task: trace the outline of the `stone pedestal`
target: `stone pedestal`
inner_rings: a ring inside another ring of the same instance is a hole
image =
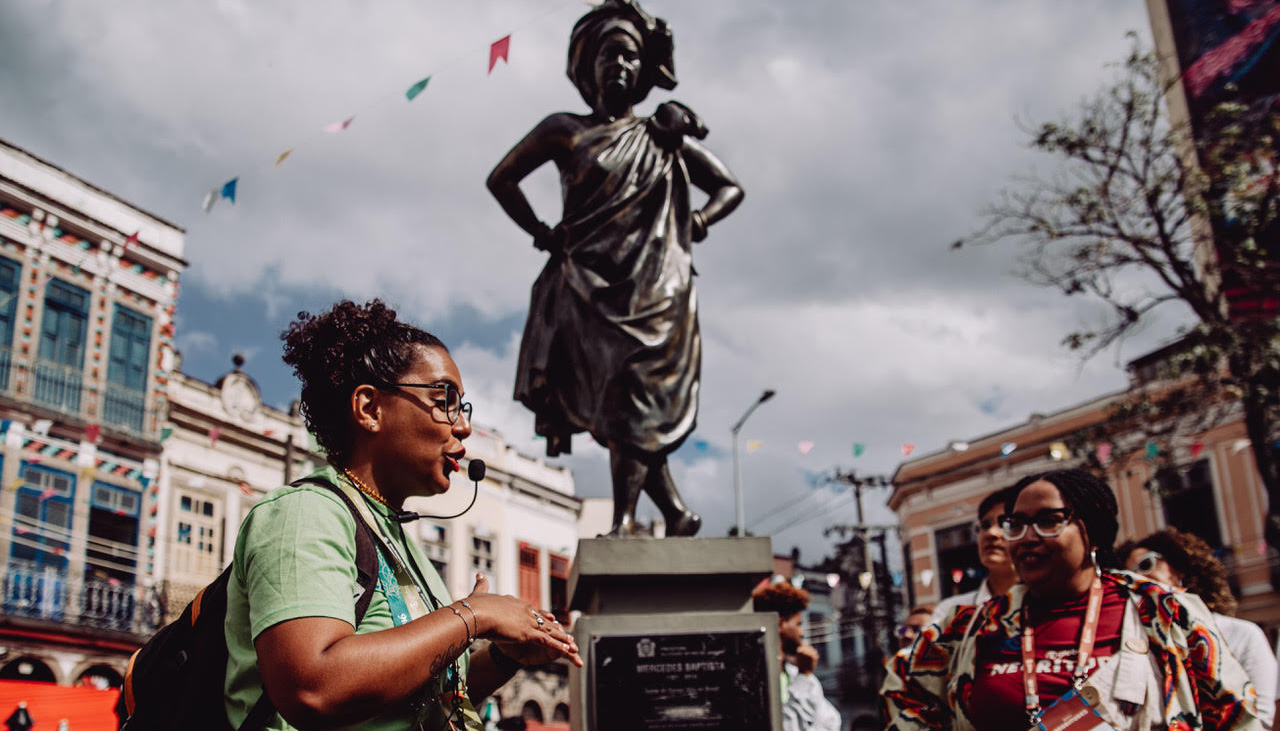
[[[737,538],[590,539],[580,540],[569,582],[570,608],[583,612],[573,631],[586,667],[570,669],[571,731],[694,731],[780,731],[777,615],[751,611],[751,590],[774,570],[770,538]]]

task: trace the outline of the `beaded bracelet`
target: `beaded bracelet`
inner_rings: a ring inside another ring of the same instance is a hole
[[[468,601],[464,599],[459,601],[459,603],[470,611],[473,617],[473,623],[475,627],[475,633],[477,637],[479,636],[478,629],[478,619],[474,610],[471,606]]]
[[[472,634],[471,629],[467,624],[464,616],[454,605],[450,604],[448,608],[463,621],[464,629],[467,639],[467,645],[469,646],[474,642],[474,638]]]

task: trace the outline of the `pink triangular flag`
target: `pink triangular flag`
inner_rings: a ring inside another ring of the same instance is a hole
[[[1113,449],[1113,445],[1109,443],[1102,443],[1097,445],[1096,450],[1096,455],[1099,463],[1104,465],[1108,463],[1111,457]]]
[[[904,443],[901,447],[901,451],[903,456],[909,456],[914,450],[916,446],[912,443]]]
[[[815,446],[814,442],[810,441],[800,441],[797,445],[799,452],[803,455],[807,455]]]
[[[496,64],[499,59],[509,63],[509,56],[510,34],[496,41],[491,45],[489,59],[489,73],[491,74]]]
[[[354,115],[344,120],[327,125],[321,130],[328,133],[336,133],[346,130],[351,124],[355,118]]]
[[[211,445],[216,445],[216,444],[220,437],[221,432],[220,427],[214,426],[209,428],[208,435],[211,441]]]

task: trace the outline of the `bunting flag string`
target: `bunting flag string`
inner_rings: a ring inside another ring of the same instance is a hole
[[[579,0],[565,0],[532,17],[516,26],[507,34],[488,45],[488,62],[487,75],[491,75],[498,62],[510,63],[511,41],[514,34],[571,5],[578,4]],[[237,175],[218,187],[212,188],[204,196],[201,207],[206,214],[210,213],[219,200],[225,199],[235,204],[240,176]],[[427,89],[430,81],[443,69],[453,65],[467,54],[459,54],[441,65],[434,74],[424,76],[407,88],[400,86],[403,96],[407,102],[412,102]],[[388,100],[380,97],[360,107],[341,121],[331,123],[320,128],[321,132],[330,134],[346,131],[357,116]],[[272,168],[278,167],[299,148],[295,144],[276,156]]]

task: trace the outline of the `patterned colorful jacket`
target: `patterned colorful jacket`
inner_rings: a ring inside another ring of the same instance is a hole
[[[1119,651],[1088,678],[1101,700],[1094,706],[1116,729],[1170,729],[1174,731],[1262,729],[1255,716],[1256,691],[1236,660],[1225,648],[1210,613],[1199,598],[1123,571],[1105,571],[1128,596]],[[959,607],[939,623],[925,629],[910,650],[901,652],[891,660],[881,693],[892,731],[914,731],[920,729],[967,731],[974,729],[969,713],[978,639],[994,634],[1007,638],[1019,637],[1025,586],[1017,585],[1006,595],[996,597],[980,607]]]

